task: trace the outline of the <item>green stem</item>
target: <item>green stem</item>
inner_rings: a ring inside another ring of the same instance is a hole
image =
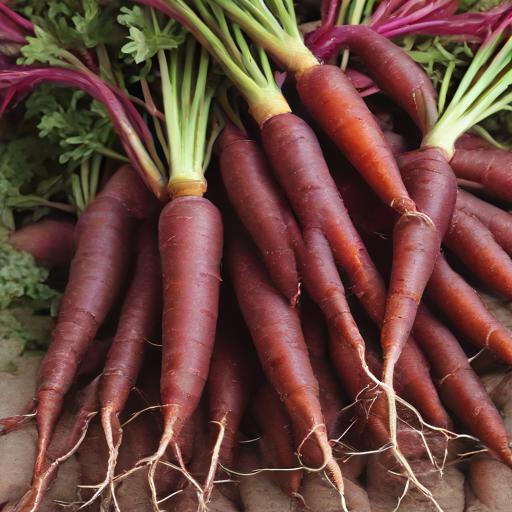
[[[128,163],[129,159],[125,156],[119,153],[114,150],[104,147],[102,147],[95,150],[96,152],[97,153],[106,157],[123,162]]]
[[[103,159],[102,155],[95,154],[92,159],[91,172],[91,177],[89,183],[89,201],[94,200],[97,192],[99,181],[101,166]]]

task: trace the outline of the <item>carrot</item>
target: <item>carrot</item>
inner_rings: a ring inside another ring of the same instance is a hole
[[[481,184],[486,192],[498,198],[512,203],[512,178],[510,174],[510,169],[512,166],[512,152],[502,150],[479,147],[474,149],[456,149],[455,153],[450,163],[457,177],[463,179]]]
[[[286,202],[275,183],[263,154],[256,143],[232,124],[228,122],[217,142],[220,154],[220,163],[223,183],[230,202],[263,256],[267,270],[276,286],[293,304],[297,303],[299,292],[299,280],[296,260],[281,213],[281,205]]]
[[[127,272],[129,261],[129,247],[135,220],[150,215],[157,205],[150,193],[143,185],[132,168],[126,166],[119,169],[81,217],[76,227],[77,249],[71,265],[69,279],[61,304],[58,319],[48,351],[42,361],[39,371],[39,381],[36,397],[37,401],[36,418],[38,429],[37,455],[33,474],[36,479],[42,469],[54,426],[61,411],[64,397],[73,382],[78,366],[119,292]]]
[[[94,497],[98,496],[113,479],[117,456],[122,439],[122,430],[119,420],[119,414],[123,411],[131,391],[137,380],[143,360],[146,341],[154,335],[161,316],[161,275],[155,219],[151,218],[141,224],[136,234],[136,259],[133,277],[124,300],[117,331],[107,357],[101,380],[99,395],[101,410],[101,421],[107,444],[109,455],[107,475],[104,481],[99,487]]]
[[[159,241],[162,266],[164,303],[162,328],[163,340],[161,382],[161,409],[164,423],[163,432],[157,452],[151,459],[151,463],[161,458],[170,442],[178,435],[198,405],[208,374],[214,342],[218,308],[223,232],[221,217],[216,207],[206,199],[192,195],[174,198],[162,211],[159,221]]]
[[[64,432],[58,432],[64,437],[61,439],[55,439],[56,443],[51,443],[48,454],[50,460],[45,466],[37,477],[32,483],[30,488],[19,501],[15,509],[16,512],[32,512],[38,509],[43,499],[57,475],[60,465],[66,460],[74,454],[81,444],[84,438],[91,420],[98,413],[98,397],[99,377],[96,377],[86,388],[82,390],[78,399],[79,406],[71,423]]]
[[[75,249],[75,243],[74,234],[75,228],[74,223],[68,220],[45,219],[38,222],[24,226],[11,234],[9,238],[10,244],[18,250],[27,252],[31,254],[39,265],[49,268],[68,265],[72,259]]]
[[[395,225],[393,233],[393,262],[385,316],[381,336],[385,365],[383,371],[391,370],[400,353],[400,348],[406,341],[410,333],[421,297],[435,265],[435,261],[443,238],[448,229],[455,205],[456,195],[456,179],[442,152],[435,148],[425,148],[402,156],[400,160],[400,168],[405,183],[419,210],[427,218],[418,223],[413,216],[402,216]],[[386,361],[389,356],[391,363],[388,367]],[[414,246],[414,255],[410,254]]]
[[[495,239],[512,258],[512,217],[510,213],[476,197],[470,193],[459,189],[457,199],[457,208],[461,209],[472,215],[477,217],[489,230]]]
[[[437,94],[431,81],[420,66],[413,61],[403,50],[387,38],[379,34],[372,28],[362,25],[344,25],[336,28],[336,43],[346,47],[360,58],[371,76],[377,84],[394,102],[405,110],[424,135],[434,126],[438,117],[437,102]]]
[[[451,410],[487,445],[500,453],[503,460],[508,457],[503,444],[503,425],[495,408],[483,389],[481,383],[469,365],[467,357],[450,331],[437,320],[423,305],[419,307],[413,330],[414,335],[429,360],[440,389],[441,396]],[[441,297],[446,307],[442,309],[453,319],[457,318],[459,325],[464,324],[465,334],[469,336],[479,336],[480,343],[487,338],[502,352],[507,350],[498,343],[503,339],[505,330],[482,305],[476,294],[460,277],[453,283],[453,271],[448,267],[444,258],[439,256],[427,290],[429,294],[433,281],[438,287],[436,301],[440,305]],[[352,196],[353,207],[360,210],[363,203],[373,212],[371,219],[366,219],[365,231],[369,233],[387,233],[393,223],[377,222],[377,228],[370,223],[386,217],[375,206],[371,196],[366,196],[366,200],[362,203],[363,190],[356,188],[357,182],[345,180],[342,189],[347,200]],[[479,420],[475,422],[473,416],[478,410]],[[466,308],[466,315],[461,315],[461,307]],[[403,371],[399,371],[401,378],[403,380]],[[463,386],[466,378],[468,387]],[[358,212],[357,218],[362,219]],[[405,368],[411,367],[408,363]]]
[[[485,390],[481,381],[473,371],[464,352],[455,338],[424,306],[420,306],[414,329],[414,333],[424,349],[430,361],[436,377],[442,398],[468,428],[473,433],[503,461],[509,465],[512,465],[512,454],[508,445],[507,434],[502,418]]]
[[[251,351],[250,336],[241,318],[241,314],[234,308],[229,308],[221,317],[217,331],[215,346],[212,359],[210,373],[206,387],[208,406],[208,418],[210,425],[207,447],[212,461],[208,477],[209,481],[205,483],[208,495],[211,491],[211,487],[217,468],[217,460],[225,468],[235,468],[238,456],[239,446],[239,428],[256,382],[256,371]],[[220,440],[220,446],[215,448]]]
[[[503,361],[508,364],[512,364],[512,335],[487,309],[477,293],[463,278],[452,269],[444,257],[439,255],[435,268],[428,285],[427,290],[428,295],[447,317],[451,323],[467,340],[482,348],[487,348],[495,354]]]
[[[91,379],[98,375],[102,370],[107,357],[108,352],[112,343],[112,337],[107,334],[100,333],[97,337],[91,344],[84,357],[77,371],[77,380],[79,381],[83,379]]]
[[[327,435],[331,438],[339,433],[340,416],[344,403],[341,394],[341,390],[332,367],[329,363],[327,336],[327,328],[319,310],[311,301],[305,300],[301,305],[301,319],[302,327],[312,366],[319,385],[320,395],[320,401],[327,431]]]
[[[415,206],[403,183],[391,151],[380,128],[353,86],[337,66],[325,65],[312,67],[297,77],[297,89],[302,102],[312,116],[347,157],[384,202],[401,213],[415,210]]]
[[[260,447],[264,460],[271,468],[289,471],[277,471],[271,475],[274,480],[286,495],[295,497],[298,493],[303,474],[301,470],[291,468],[298,468],[299,462],[294,448],[292,426],[288,415],[276,392],[269,383],[264,383],[256,393],[251,407],[252,413],[259,427],[261,436]]]
[[[306,462],[311,465],[326,466],[335,484],[342,490],[343,484],[340,470],[333,458],[331,448],[328,442],[325,425],[318,394],[318,383],[315,378],[301,329],[300,320],[296,311],[290,308],[272,286],[264,269],[254,254],[250,242],[244,234],[240,233],[231,243],[228,253],[228,264],[234,287],[244,318],[250,331],[264,371],[269,381],[281,398],[292,422],[295,438]]]
[[[512,260],[494,238],[489,230],[474,216],[467,213],[463,210],[456,210],[451,227],[445,238],[445,244],[471,271],[475,277],[488,286],[508,299],[512,299]]]

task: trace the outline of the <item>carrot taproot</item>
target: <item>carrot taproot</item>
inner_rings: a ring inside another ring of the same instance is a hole
[[[132,279],[124,300],[116,333],[107,356],[100,384],[99,395],[102,427],[104,431],[109,455],[105,480],[100,484],[94,496],[98,496],[108,484],[112,482],[120,445],[122,440],[122,429],[118,415],[123,411],[131,391],[137,380],[143,362],[145,343],[155,334],[161,315],[161,276],[155,218],[151,217],[139,226],[135,237],[136,259]]]
[[[447,247],[458,257],[477,279],[508,299],[512,299],[512,259],[496,241],[491,233],[479,219],[463,210],[456,210],[453,216],[452,224],[444,240]]]
[[[450,266],[444,257],[440,254],[427,288],[427,293],[429,297],[440,309],[448,319],[451,324],[469,341],[482,348],[487,348],[495,354],[503,361],[508,364],[512,364],[512,335],[494,316],[486,307],[476,291],[458,274]]]
[[[437,380],[442,398],[467,427],[475,435],[502,460],[510,466],[512,462],[512,454],[508,445],[507,434],[502,418],[485,390],[482,383],[469,364],[468,359],[457,340],[446,327],[438,321],[424,306],[420,306],[414,328],[414,333],[424,349],[430,361]]]
[[[486,201],[482,200],[470,193],[463,190],[459,189],[457,199],[457,208],[464,210],[468,213],[478,218],[489,230],[495,239],[512,258],[512,215],[508,212]]]
[[[161,408],[164,425],[158,449],[148,461],[153,465],[150,474],[156,469],[156,464],[164,454],[170,442],[176,438],[198,405],[207,379],[214,342],[217,318],[220,282],[220,264],[222,253],[223,230],[221,216],[216,207],[207,199],[194,195],[176,197],[162,210],[159,220],[159,242],[162,267],[164,302],[162,332],[163,337],[162,366],[160,382]]]
[[[453,157],[449,162],[458,178],[481,184],[484,190],[493,196],[508,202],[512,202],[512,177],[510,171],[512,167],[512,152],[503,150],[479,147],[474,149],[456,149]]]
[[[269,383],[265,383],[258,390],[253,400],[251,408],[252,414],[258,425],[261,435],[259,445],[264,460],[271,468],[279,470],[272,475],[273,479],[287,496],[297,496],[303,475],[302,469],[298,469],[299,463],[295,450],[293,439],[293,431],[289,416],[278,395]]]
[[[211,482],[206,482],[206,486],[211,484],[216,472],[218,463],[228,469],[236,467],[239,448],[239,427],[257,380],[257,373],[251,351],[250,335],[241,318],[241,313],[234,307],[226,308],[224,313],[221,309],[210,373],[206,387],[208,414],[210,425],[207,442],[208,454],[212,461],[208,477]],[[215,445],[220,441],[220,446],[216,450]],[[222,306],[227,306],[225,301]],[[211,488],[206,490],[211,493]]]
[[[313,370],[318,381],[320,393],[320,401],[327,431],[327,435],[331,438],[339,433],[339,428],[341,417],[341,411],[344,405],[340,386],[338,382],[333,369],[329,362],[327,338],[328,336],[327,327],[319,309],[311,300],[303,300],[301,306],[301,318],[302,328],[309,354]]]
[[[81,444],[84,438],[91,420],[98,413],[99,405],[98,397],[99,377],[98,376],[83,389],[77,399],[79,406],[66,430],[59,433],[64,436],[59,442],[51,444],[48,451],[49,462],[47,462],[41,472],[32,483],[30,488],[23,496],[17,504],[15,508],[15,512],[32,512],[37,511],[42,501],[56,477],[61,464],[74,454]]]
[[[430,313],[425,307],[420,305],[413,329],[413,333],[428,359],[438,382],[442,399],[464,424],[487,445],[494,448],[497,453],[501,453],[501,458],[506,460],[509,455],[504,451],[502,422],[489,397],[485,395],[481,383],[470,367],[466,356],[453,334]],[[496,351],[500,348],[500,333],[505,330],[481,305],[476,294],[467,284],[460,280],[454,284],[452,277],[453,272],[448,266],[449,274],[445,274],[447,262],[440,255],[427,289],[428,292],[434,279],[445,288],[438,293],[448,302],[452,312],[451,317],[461,319],[458,323],[464,322],[468,323],[466,334],[473,329],[475,335],[480,334],[479,339],[484,340],[495,335]],[[350,205],[361,209],[361,204],[374,206],[371,195],[366,197],[366,202],[361,202],[362,193],[361,186],[358,191],[356,187],[357,182],[345,180],[342,190],[347,201],[351,189],[355,191],[357,202],[349,201]],[[373,213],[370,220],[367,215],[364,230],[371,234],[389,232],[393,223],[387,221],[387,230],[384,223],[377,221],[377,229],[370,224],[372,220],[385,218],[378,209],[369,207]],[[460,315],[460,309],[452,309],[458,303],[466,307],[473,306],[474,310],[466,315]],[[471,414],[479,412],[479,422],[474,422]],[[481,324],[486,318],[490,325]],[[463,388],[465,378],[469,384]]]
[[[378,124],[349,80],[337,66],[329,65],[318,65],[310,68],[297,77],[297,89],[302,103],[313,117],[376,192],[383,202],[402,213],[415,211],[415,205],[403,183],[394,157]],[[293,130],[291,122],[288,129]]]
[[[157,202],[131,167],[126,166],[119,169],[81,217],[76,227],[77,249],[71,265],[69,279],[60,307],[58,319],[48,351],[42,361],[39,371],[39,382],[36,395],[37,402],[36,417],[38,432],[37,453],[34,474],[35,479],[42,469],[54,426],[61,411],[64,397],[73,382],[78,366],[119,292],[128,269],[131,238],[136,219],[150,215],[157,207]]]
[[[299,450],[307,464],[326,468],[338,489],[342,492],[343,484],[340,469],[333,457],[331,448],[328,441],[318,393],[318,383],[315,378],[302,332],[298,313],[288,305],[272,286],[263,266],[254,254],[254,250],[245,233],[239,232],[230,244],[228,254],[228,264],[236,295],[246,323],[250,331],[264,371],[269,381],[281,398],[292,422],[296,442]]]
[[[400,169],[405,183],[420,212],[427,217],[418,222],[414,216],[401,216],[395,225],[393,232],[393,260],[385,315],[382,328],[381,339],[384,355],[384,373],[391,372],[410,333],[423,292],[432,273],[442,240],[449,227],[456,201],[456,179],[444,155],[437,148],[424,148],[402,156],[400,160]]]
[[[262,254],[266,267],[276,286],[294,305],[297,301],[299,292],[299,279],[296,259],[287,232],[286,226],[282,218],[280,206],[285,200],[275,183],[263,153],[255,142],[232,124],[228,122],[217,141],[220,155],[220,164],[222,179],[230,202],[242,222]]]
[[[422,132],[424,135],[434,125],[438,117],[437,102],[437,94],[431,81],[419,65],[414,62],[406,52],[387,38],[379,34],[370,27],[363,25],[348,25],[336,27],[336,45],[341,45],[349,49],[361,59],[370,75],[381,89],[398,105],[404,109]]]
[[[35,259],[37,264],[49,268],[68,265],[72,259],[75,249],[75,225],[71,220],[55,219],[44,219],[35,223],[24,226],[10,234],[9,239],[10,244],[18,250],[30,253]]]
[[[77,371],[77,380],[79,381],[83,379],[90,379],[95,377],[102,371],[109,350],[112,343],[112,337],[107,334],[100,333],[92,343],[86,353],[86,354]]]

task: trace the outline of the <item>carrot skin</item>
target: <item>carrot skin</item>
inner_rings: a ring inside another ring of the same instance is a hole
[[[479,280],[509,300],[512,299],[512,259],[496,241],[489,230],[474,216],[467,213],[463,210],[455,210],[451,227],[445,237],[445,244],[465,265]]]
[[[217,142],[220,154],[220,163],[222,179],[230,202],[263,256],[267,270],[276,286],[294,305],[297,300],[299,291],[299,279],[296,259],[281,212],[286,202],[272,176],[265,158],[258,145],[232,124],[227,124]]]
[[[509,332],[487,309],[475,291],[455,272],[450,268],[443,256],[439,254],[426,290],[429,296],[442,310],[459,332],[465,336],[471,342],[480,347],[486,346],[506,362],[510,360],[512,344]],[[356,224],[361,229],[372,236],[376,233],[388,234],[392,225],[392,219],[387,215],[385,210],[376,203],[364,188],[355,180],[346,179],[337,181],[344,198],[348,204]],[[497,216],[509,214],[481,200],[474,198],[477,202],[474,209],[480,211],[483,216],[488,207],[494,216],[497,209]],[[458,198],[473,197],[468,193],[458,190]],[[367,210],[361,210],[361,204],[365,204],[372,214],[367,214]],[[457,199],[457,209],[466,205]],[[468,229],[467,236],[473,236],[472,231]],[[488,232],[485,237],[490,237]]]
[[[479,183],[483,186],[484,190],[495,197],[502,199],[508,202],[512,202],[512,177],[510,170],[512,167],[512,152],[496,149],[489,149],[479,148],[477,149],[456,149],[455,153],[450,163],[457,177],[463,179]]]
[[[137,380],[143,362],[146,340],[150,340],[155,333],[161,316],[162,303],[161,278],[161,270],[155,219],[151,218],[141,224],[136,233],[136,261],[132,280],[124,300],[116,334],[108,354],[101,380],[100,393],[100,401],[103,414],[108,414],[109,420],[119,427],[117,417],[123,409],[130,393]]]
[[[295,468],[299,467],[299,461],[295,453],[292,428],[287,412],[274,389],[266,382],[256,393],[251,409],[261,432],[260,449],[264,459],[272,468],[279,469]],[[292,471],[279,471],[272,475],[274,480],[286,495],[291,496],[296,495],[299,489],[303,474],[300,469]]]
[[[160,385],[164,425],[173,425],[173,436],[177,436],[198,405],[208,374],[214,342],[218,310],[223,233],[222,221],[219,211],[209,200],[200,197],[186,196],[176,198],[165,206],[159,218],[159,239],[162,267],[164,304],[162,331],[163,335],[162,368]]]
[[[303,333],[307,346],[313,370],[319,384],[320,395],[319,396],[328,436],[331,438],[339,433],[338,428],[341,417],[341,411],[344,405],[339,384],[334,371],[328,359],[327,328],[324,320],[319,309],[309,301],[301,305],[301,320]]]
[[[336,28],[339,42],[359,57],[362,61],[369,74],[383,91],[398,105],[406,111],[424,135],[432,128],[438,118],[437,107],[437,95],[431,81],[421,67],[401,48],[366,25],[348,25]]]
[[[310,68],[297,78],[297,90],[303,104],[312,116],[347,157],[385,204],[389,205],[401,213],[415,210],[415,206],[403,183],[395,160],[387,142],[378,124],[349,80],[337,66],[327,65],[321,65]],[[285,121],[283,129],[288,123],[288,129],[292,130],[291,123]],[[297,142],[293,144],[293,151],[299,150]],[[292,114],[284,114],[276,118],[288,117]],[[273,122],[273,118],[266,123]]]
[[[456,339],[447,328],[442,325],[424,306],[420,306],[414,328],[414,332],[428,356],[437,379],[442,398],[449,407],[467,427],[475,435],[501,459],[510,466],[512,462],[512,454],[508,446],[508,437],[502,418],[491,400],[478,376],[473,371],[464,352]]]
[[[304,248],[301,269],[305,285],[310,295],[321,309],[328,323],[336,328],[348,343],[353,344],[360,353],[361,358],[364,358],[365,344],[358,327],[352,316],[341,280],[328,241],[320,230],[315,228],[309,228],[304,231]]]
[[[512,215],[508,212],[476,197],[470,193],[459,189],[457,199],[457,208],[461,209],[472,215],[477,217],[489,230],[500,246],[512,257]]]
[[[240,321],[237,326],[227,325],[227,321],[218,329],[207,386],[209,421],[223,423],[225,427],[225,432],[219,455],[219,461],[225,468],[235,468],[239,449],[238,431],[256,381],[256,373],[253,362],[250,357],[249,344],[250,335]],[[218,426],[214,424],[214,440],[218,432]],[[233,320],[230,314],[230,324]],[[213,446],[215,441],[208,445]]]
[[[439,255],[435,268],[428,285],[427,290],[428,295],[443,312],[460,333],[471,342],[482,348],[486,347],[494,353],[503,361],[508,364],[512,364],[512,334],[489,312],[476,291],[458,274],[452,269],[444,257]]]
[[[71,451],[75,451],[88,427],[89,423],[98,410],[98,398],[99,376],[86,387],[82,390],[78,399],[79,403],[79,407],[72,425],[56,448],[51,445],[49,449],[49,457],[51,461],[45,465],[42,473],[32,484],[30,488],[19,501],[15,508],[15,512],[30,512],[37,509],[41,501],[45,496],[57,476],[60,466],[58,459],[65,456]]]
[[[328,444],[325,426],[320,404],[318,384],[311,365],[298,314],[273,288],[263,267],[256,257],[250,242],[244,233],[240,233],[231,242],[228,253],[228,264],[235,291],[243,315],[249,329],[264,371],[270,383],[281,398],[292,422],[296,443],[301,444],[308,435],[312,435],[301,449],[305,459],[309,465],[319,467],[323,465],[325,457],[332,457],[331,450]],[[314,435],[310,434],[315,427]]]
[[[135,220],[149,214],[157,208],[155,199],[142,183],[132,168],[125,166],[118,170],[82,216],[76,226],[77,250],[71,265],[68,283],[61,302],[58,319],[48,351],[42,361],[39,371],[39,383],[36,397],[38,402],[36,418],[38,430],[38,451],[34,475],[37,475],[44,463],[44,459],[54,426],[61,410],[64,396],[72,384],[79,364],[120,291],[128,268],[131,238]]]
[[[457,185],[455,176],[441,151],[434,148],[424,148],[405,155],[400,159],[400,168],[406,185],[420,212],[428,217],[427,219],[413,215],[405,215],[400,217],[395,225],[393,233],[393,260],[386,309],[381,336],[385,365],[387,360],[396,361],[411,331],[417,308],[429,279],[432,273],[442,240],[449,226],[455,205]]]
[[[17,230],[10,235],[9,240],[12,246],[18,250],[30,253],[39,265],[49,268],[65,266],[69,264],[73,257],[75,250],[75,224],[67,220],[61,220],[45,219],[38,222],[27,225]]]

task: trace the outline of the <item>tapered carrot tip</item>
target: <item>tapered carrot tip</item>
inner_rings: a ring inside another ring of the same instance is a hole
[[[495,329],[488,334],[486,342],[486,346],[498,356],[501,360],[507,364],[512,365],[512,338],[509,332],[504,329]]]

